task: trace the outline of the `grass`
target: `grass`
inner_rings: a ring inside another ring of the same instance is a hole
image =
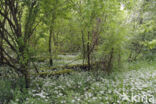
[[[155,62],[150,62],[140,61],[133,63],[129,64],[129,66],[125,66],[124,68],[129,68],[127,69],[120,69],[121,72],[116,71],[114,72],[109,76],[105,74],[106,73],[100,71],[88,72],[73,72],[69,75],[63,75],[55,77],[48,77],[44,78],[38,77],[32,79],[32,87],[25,93],[20,92],[20,90],[15,90],[10,94],[14,95],[12,100],[11,100],[9,104],[64,104],[152,104],[154,97],[156,100],[156,77]],[[6,92],[9,93],[11,92]]]

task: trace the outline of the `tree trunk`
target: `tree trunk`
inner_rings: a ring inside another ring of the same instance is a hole
[[[55,32],[52,32],[52,36],[54,45],[55,47],[57,43],[56,41]]]
[[[85,57],[85,47],[84,34],[82,29],[81,32],[82,37],[81,35],[82,43],[82,49],[83,59],[83,63],[84,65]]]
[[[109,74],[110,73],[112,69],[112,65],[113,57],[114,49],[112,47],[112,50],[110,54],[110,58],[109,58],[107,70]]]
[[[25,64],[21,64],[20,69],[20,71],[25,81],[25,88],[30,88],[30,76],[28,68],[29,69],[27,66],[28,66],[28,63],[23,63]]]
[[[50,56],[49,60],[50,66],[54,66],[53,65],[52,52],[52,29],[50,28],[49,41],[49,56]]]
[[[24,69],[24,73],[25,81],[25,86],[26,88],[30,88],[30,78],[29,74],[28,69]]]
[[[132,49],[128,58],[128,62],[131,62],[132,60]]]
[[[118,66],[120,69],[121,65],[121,52],[119,52],[118,57]]]
[[[1,46],[0,51],[0,56],[1,64],[3,64],[3,53],[2,49],[3,45],[3,38],[0,38],[0,48]]]
[[[89,37],[90,33],[88,31],[88,37],[87,50],[87,57],[88,65],[88,69],[89,71],[91,67],[90,58],[90,45],[89,40],[90,38]]]

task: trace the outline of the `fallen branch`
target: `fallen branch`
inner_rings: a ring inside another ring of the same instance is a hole
[[[67,74],[73,72],[73,70],[71,69],[66,69],[57,71],[46,72],[42,72],[34,74],[32,75],[44,77],[45,76],[51,76],[58,75]]]
[[[63,69],[85,69],[89,66],[86,64],[75,64],[77,65],[72,65],[58,66],[46,67],[40,68],[40,71],[44,71],[48,69],[48,70],[52,70]]]

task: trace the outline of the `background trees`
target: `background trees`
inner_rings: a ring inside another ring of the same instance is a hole
[[[52,44],[56,45],[56,40],[57,36],[56,38],[57,31],[55,34],[55,27],[57,20],[57,19],[61,19],[61,18],[63,19],[66,15],[66,13],[68,9],[68,1],[62,0],[61,1],[57,0],[44,0],[46,1],[41,1],[41,16],[42,14],[41,19],[44,24],[45,24],[48,29],[47,29],[49,32],[49,62],[51,66],[53,65],[53,61],[52,56],[53,58],[52,51]],[[53,37],[53,41],[52,39]]]
[[[49,104],[72,103],[78,102],[79,103],[88,103],[92,102],[96,104],[101,103],[127,103],[127,101],[118,101],[118,99],[122,100],[116,93],[115,91],[124,92],[120,90],[125,88],[129,95],[132,95],[131,87],[139,95],[138,93],[155,94],[153,86],[155,83],[154,79],[156,75],[154,70],[156,61],[156,9],[156,2],[153,0],[0,0],[0,102],[8,104],[17,103],[21,104],[30,103],[41,104],[45,103]],[[142,85],[146,85],[148,86],[139,87]],[[109,81],[113,81],[113,83],[109,83]],[[150,92],[146,90],[150,88]],[[133,83],[135,79],[137,82]]]
[[[144,1],[136,1],[133,9],[128,9],[128,10],[130,13],[129,18],[129,22],[128,24],[130,25],[131,31],[128,31],[132,34],[128,36],[130,37],[129,41],[129,48],[131,51],[129,56],[129,60],[133,61],[140,57],[141,56],[145,56],[147,58],[146,56],[150,57],[148,56],[150,55],[146,53],[150,53],[149,50],[145,44],[148,42],[146,41],[151,41],[153,37],[154,39],[155,37],[155,32],[154,34],[155,28],[154,21],[155,21],[153,17],[155,14],[153,11],[151,14],[151,12],[155,6],[155,4],[152,0],[150,1],[142,0]]]
[[[63,60],[58,55],[67,54],[75,54],[79,56],[75,58],[81,59],[79,64],[89,70],[94,69],[96,63],[100,69],[110,72],[119,66],[122,66],[122,62],[129,60],[131,62],[143,57],[141,56],[147,56],[148,58],[155,53],[155,10],[155,5],[154,1],[150,0],[134,0],[136,1],[130,0],[126,1],[122,0],[105,0],[103,1],[91,0],[39,0],[41,1],[35,0],[33,1],[29,0],[1,0],[0,5],[1,5],[0,12],[0,63],[3,65],[7,65],[13,68],[20,75],[25,76],[26,83],[26,87],[29,87],[30,72],[34,72],[34,65],[37,73],[41,72],[39,62],[45,62],[42,65],[47,67],[48,63],[51,65],[54,70],[57,65],[58,61]],[[67,65],[63,66],[66,67]]]

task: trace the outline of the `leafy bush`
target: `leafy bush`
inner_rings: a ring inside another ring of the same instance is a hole
[[[13,93],[11,83],[11,81],[7,80],[0,80],[0,102],[4,103],[8,103],[13,97]]]

